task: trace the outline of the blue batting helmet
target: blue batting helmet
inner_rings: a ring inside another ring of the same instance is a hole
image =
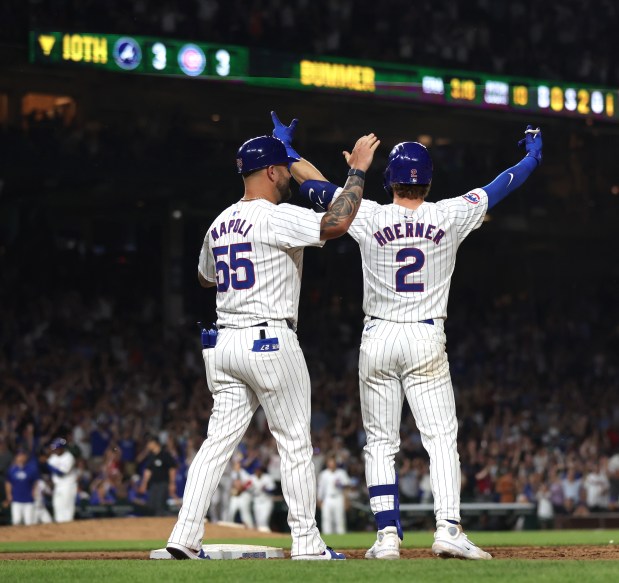
[[[244,174],[273,165],[288,165],[292,160],[288,157],[285,145],[282,141],[277,138],[265,135],[253,138],[242,144],[237,153],[236,161],[239,174]]]
[[[429,185],[432,179],[433,166],[431,158],[425,146],[417,142],[403,142],[396,145],[389,154],[387,167],[384,173],[384,187],[388,194],[393,194],[391,184],[410,184]]]
[[[51,450],[55,450],[57,449],[66,447],[67,443],[65,439],[61,438],[56,438],[51,442],[50,447]]]

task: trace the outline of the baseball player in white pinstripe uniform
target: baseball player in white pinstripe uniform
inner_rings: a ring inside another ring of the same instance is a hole
[[[204,287],[217,286],[217,345],[203,350],[208,384],[215,400],[206,438],[190,467],[182,507],[166,548],[175,559],[203,558],[201,543],[204,531],[204,517],[224,468],[245,432],[257,407],[262,405],[270,429],[276,440],[281,459],[282,491],[289,508],[288,521],[292,536],[291,558],[329,560],[346,558],[325,545],[317,528],[315,518],[316,495],[310,435],[310,380],[306,364],[296,336],[297,317],[304,246],[323,246],[325,240],[340,236],[346,232],[360,205],[364,180],[357,176],[350,176],[341,195],[325,214],[282,203],[290,197],[290,169],[298,181],[317,171],[277,137],[262,136],[243,143],[237,155],[237,166],[246,186],[243,198],[220,214],[207,231],[199,261],[199,280]],[[379,140],[372,134],[359,138],[351,155],[351,163],[362,172],[369,167]],[[275,135],[284,135],[289,142],[296,124],[285,126],[273,115],[278,124]]]
[[[360,350],[359,375],[362,413],[367,442],[365,449],[366,475],[371,505],[378,527],[377,541],[365,555],[367,559],[398,559],[403,533],[400,524],[397,478],[393,460],[400,447],[399,433],[404,397],[408,400],[430,460],[430,471],[437,527],[432,550],[438,556],[471,559],[491,559],[491,555],[477,547],[467,538],[460,524],[460,494],[461,476],[457,443],[457,422],[454,397],[445,345],[444,322],[447,316],[447,300],[458,247],[470,232],[480,227],[487,210],[525,181],[541,161],[542,140],[540,131],[528,126],[522,141],[527,151],[525,158],[501,174],[490,184],[457,197],[434,203],[426,202],[432,179],[432,161],[425,147],[417,142],[406,142],[396,145],[391,152],[384,176],[385,189],[393,196],[393,204],[382,205],[365,199],[348,232],[360,245],[364,278],[364,311],[366,315]],[[313,202],[327,204],[338,192],[333,184],[310,180],[300,188]]]

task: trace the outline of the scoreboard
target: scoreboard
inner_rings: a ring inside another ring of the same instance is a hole
[[[216,45],[205,43],[193,43],[160,38],[86,33],[30,32],[30,62],[89,67],[112,71],[168,75],[184,75],[191,77],[229,78],[248,75],[248,49],[240,46]]]
[[[364,95],[423,103],[506,111],[602,120],[618,122],[619,90],[574,83],[542,81],[534,79],[439,69],[392,63],[317,56],[307,57],[230,45],[182,41],[163,38],[85,33],[30,31],[30,60],[35,63],[67,66],[86,67],[133,74],[169,75],[235,82],[251,86],[310,91],[320,91]]]

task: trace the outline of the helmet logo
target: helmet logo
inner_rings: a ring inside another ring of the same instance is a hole
[[[413,168],[412,170],[411,168],[411,180],[414,184],[415,183],[418,181],[417,169]]]
[[[243,162],[241,158],[237,158],[236,160],[236,164],[239,171],[240,172],[242,172]]]

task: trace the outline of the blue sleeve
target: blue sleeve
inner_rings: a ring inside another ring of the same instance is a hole
[[[65,475],[65,473],[51,465],[47,464],[50,471],[53,474],[61,477]]]
[[[332,200],[335,193],[339,187],[338,186],[327,181],[307,180],[300,185],[300,194],[312,203],[316,205],[322,210],[326,211],[328,208]]]
[[[533,171],[538,165],[537,159],[531,157],[525,157],[519,163],[503,172],[487,185],[482,188],[488,194],[488,209],[493,207],[511,192],[523,184]]]

